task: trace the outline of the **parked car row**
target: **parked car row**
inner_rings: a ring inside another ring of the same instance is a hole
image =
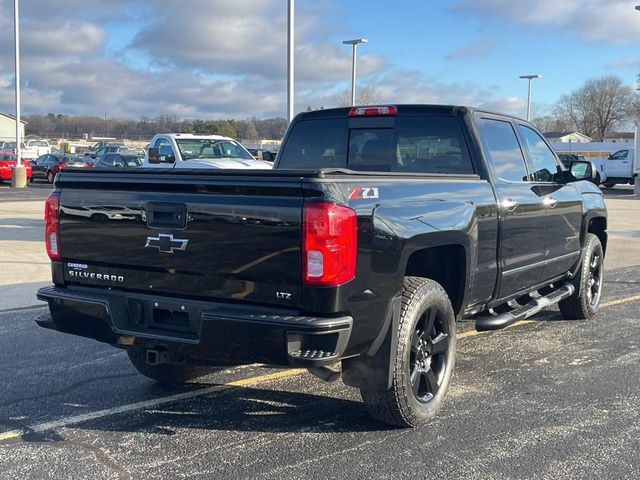
[[[276,154],[262,149],[248,149],[231,138],[215,135],[197,135],[174,133],[156,135],[152,140],[148,149],[130,148],[119,142],[98,142],[88,149],[79,151],[75,154],[65,153],[46,153],[25,162],[29,167],[28,180],[33,181],[39,179],[45,180],[50,183],[54,182],[56,174],[64,168],[134,168],[138,167],[181,168],[246,169],[272,169]],[[13,163],[6,163],[6,180],[11,178],[11,165],[15,164],[15,150],[6,150],[5,154],[14,157]],[[8,148],[15,147],[15,142],[6,142]],[[44,145],[33,145],[39,148]],[[22,160],[28,160],[23,155]]]

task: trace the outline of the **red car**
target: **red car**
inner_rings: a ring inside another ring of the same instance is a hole
[[[12,171],[13,167],[17,164],[17,157],[14,155],[1,154],[0,157],[0,181],[11,180],[12,176]],[[31,181],[32,175],[32,170],[30,162],[23,159],[22,163],[26,168],[27,179]]]

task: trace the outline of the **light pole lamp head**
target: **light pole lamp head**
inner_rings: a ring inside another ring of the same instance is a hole
[[[364,38],[356,38],[358,39],[346,40],[341,43],[349,45],[353,45],[353,46],[361,44],[368,43],[368,40]]]
[[[527,75],[522,75],[518,78],[525,79],[526,79],[530,80],[538,78],[542,78],[542,75],[540,74],[531,74]]]

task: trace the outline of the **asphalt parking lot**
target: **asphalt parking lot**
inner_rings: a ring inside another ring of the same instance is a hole
[[[168,478],[555,478],[640,478],[640,231],[640,201],[627,186],[606,192],[610,218],[605,295],[601,313],[591,321],[564,321],[554,309],[500,332],[477,334],[468,321],[459,323],[458,361],[448,402],[434,422],[413,430],[392,430],[370,419],[357,392],[339,382],[327,384],[302,371],[251,366],[217,371],[182,389],[164,390],[135,371],[123,352],[95,342],[40,329],[32,319],[45,311],[32,296],[39,285],[48,283],[49,265],[42,244],[42,201],[50,186],[41,184],[18,193],[0,185],[0,261],[4,274],[0,282],[0,466],[1,478],[85,478],[89,479]]]

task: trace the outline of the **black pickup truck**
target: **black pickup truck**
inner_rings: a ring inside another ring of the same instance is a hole
[[[50,313],[36,319],[40,326],[87,337],[126,349],[135,368],[161,383],[183,383],[216,366],[258,363],[304,367],[327,381],[342,377],[344,384],[359,388],[371,415],[390,424],[410,427],[433,417],[441,407],[452,377],[456,351],[456,319],[474,319],[477,330],[500,329],[556,303],[566,318],[583,320],[596,314],[601,293],[607,222],[602,193],[589,180],[595,175],[589,162],[576,161],[566,171],[544,139],[530,124],[518,118],[457,106],[399,105],[322,110],[299,114],[288,128],[273,171],[144,169],[61,171],[46,204],[46,246],[52,262],[53,285],[38,291],[38,298],[48,302]]]

